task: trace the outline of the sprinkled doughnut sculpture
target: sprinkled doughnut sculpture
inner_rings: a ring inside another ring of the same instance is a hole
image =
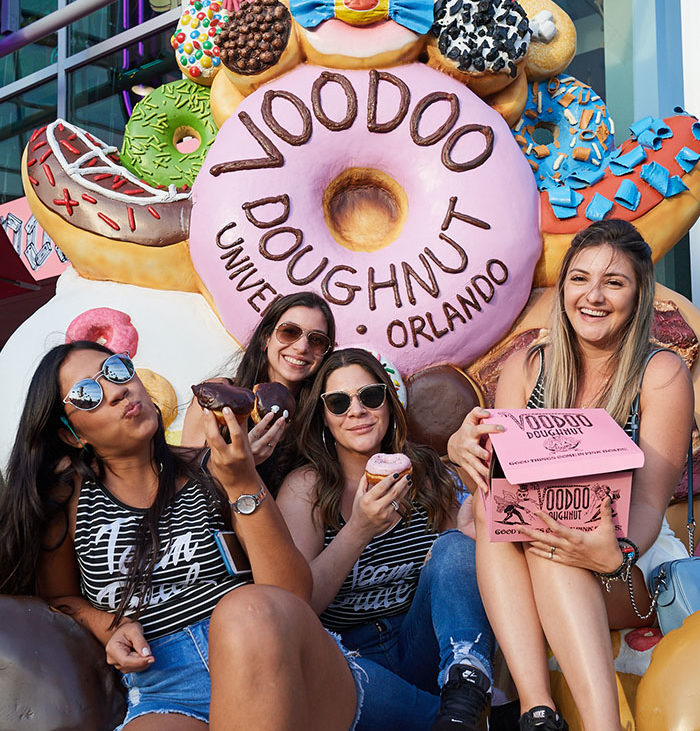
[[[66,331],[65,342],[72,342],[82,340],[88,340],[103,345],[116,353],[128,353],[132,358],[136,355],[138,344],[138,333],[127,313],[107,307],[89,309],[73,319]]]
[[[217,128],[210,110],[208,87],[194,85],[185,80],[163,84],[137,103],[126,125],[121,154],[121,162],[142,179],[155,187],[173,185],[184,190],[191,186],[217,133]],[[178,149],[178,144],[187,137],[192,137],[199,141],[198,147],[192,152],[183,152]]]
[[[493,94],[508,86],[521,72],[527,52],[531,32],[525,10],[517,3],[510,0],[438,0],[435,6],[435,20],[428,45],[429,64],[454,76],[468,85],[481,96]]]
[[[515,138],[532,167],[540,187],[549,187],[573,172],[598,175],[603,159],[613,147],[614,126],[603,101],[591,88],[573,77],[561,75],[542,82],[535,81],[529,84],[527,102],[522,116],[514,128]]]
[[[594,170],[581,166],[573,169],[553,187],[551,177],[541,181],[541,223],[545,248],[535,274],[535,286],[551,285],[555,281],[563,255],[573,235],[592,221],[615,217],[633,222],[652,249],[655,262],[659,260],[685,233],[698,216],[700,193],[700,122],[679,109],[676,116],[663,119],[648,117],[632,125],[632,138],[608,153]]]
[[[155,188],[145,183],[121,164],[117,150],[77,127],[63,120],[57,120],[33,134],[25,150],[21,167],[24,188],[32,211],[43,228],[61,247],[76,268],[86,277],[97,279],[112,279],[152,287],[156,281],[162,289],[195,290],[195,279],[188,255],[186,242],[191,204],[189,191],[179,190],[173,185],[163,188]]]
[[[296,66],[301,60],[301,52],[290,14],[286,6],[278,0],[255,0],[241,4],[228,23],[224,24],[219,41],[224,69],[232,82],[242,93],[248,94],[268,80]]]
[[[222,26],[229,18],[229,13],[220,3],[209,0],[187,0],[183,5],[183,11],[175,32],[171,38],[171,45],[175,51],[177,64],[186,77],[202,85],[210,86],[221,67],[220,52],[218,39]]]

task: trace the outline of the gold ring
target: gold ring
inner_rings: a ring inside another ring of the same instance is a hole
[[[551,546],[549,552],[549,557],[547,558],[551,559],[553,558],[557,547]]]

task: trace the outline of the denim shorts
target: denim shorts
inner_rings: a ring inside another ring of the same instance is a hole
[[[209,617],[166,636],[148,643],[155,659],[153,663],[146,671],[122,674],[122,681],[127,689],[127,713],[123,723],[114,730],[121,731],[127,723],[142,715],[176,713],[195,718],[208,724],[211,692],[209,669]],[[359,719],[367,676],[354,660],[357,654],[347,651],[334,633],[329,633],[343,653],[352,673],[357,695],[356,713],[349,730],[354,729]]]
[[[140,716],[153,713],[159,714],[176,713],[195,718],[208,724],[211,691],[209,671],[209,617],[183,629],[150,642],[150,647],[155,660],[146,671],[123,674],[122,681],[127,689],[127,713],[123,723],[114,731],[121,731],[126,724]]]

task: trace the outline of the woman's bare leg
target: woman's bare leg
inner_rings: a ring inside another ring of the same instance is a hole
[[[611,583],[611,592],[603,592],[608,617],[609,629],[619,629],[656,626],[656,614],[652,613],[648,619],[643,620],[638,617],[633,609],[627,584],[619,581]],[[632,574],[635,600],[640,613],[644,616],[649,610],[651,601],[642,572],[637,567],[633,567]]]
[[[481,497],[474,498],[474,508],[477,531],[477,577],[482,600],[488,617],[518,691],[523,713],[538,704],[555,708],[551,695],[545,641],[533,594],[528,565],[519,544],[503,543],[491,543],[488,538]]]
[[[166,714],[150,713],[135,719],[124,727],[124,731],[163,731],[165,728],[168,731],[205,731],[209,728],[208,724],[193,718],[180,714]]]
[[[617,689],[606,610],[599,581],[590,571],[568,566],[526,553],[526,557],[540,620],[548,641],[563,671],[585,728],[597,731],[620,731],[620,722]]]
[[[351,726],[356,707],[355,685],[348,664],[334,641],[322,628],[315,614],[307,604],[291,594],[275,587],[250,585],[230,592],[216,607],[210,625],[210,667],[212,690],[209,725],[216,731],[250,730],[265,731],[345,731]]]

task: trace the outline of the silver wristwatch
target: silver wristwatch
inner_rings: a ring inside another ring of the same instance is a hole
[[[252,514],[264,500],[265,496],[265,487],[263,486],[257,494],[244,494],[240,496],[234,501],[229,500],[229,504],[233,512],[237,514],[246,515]]]

